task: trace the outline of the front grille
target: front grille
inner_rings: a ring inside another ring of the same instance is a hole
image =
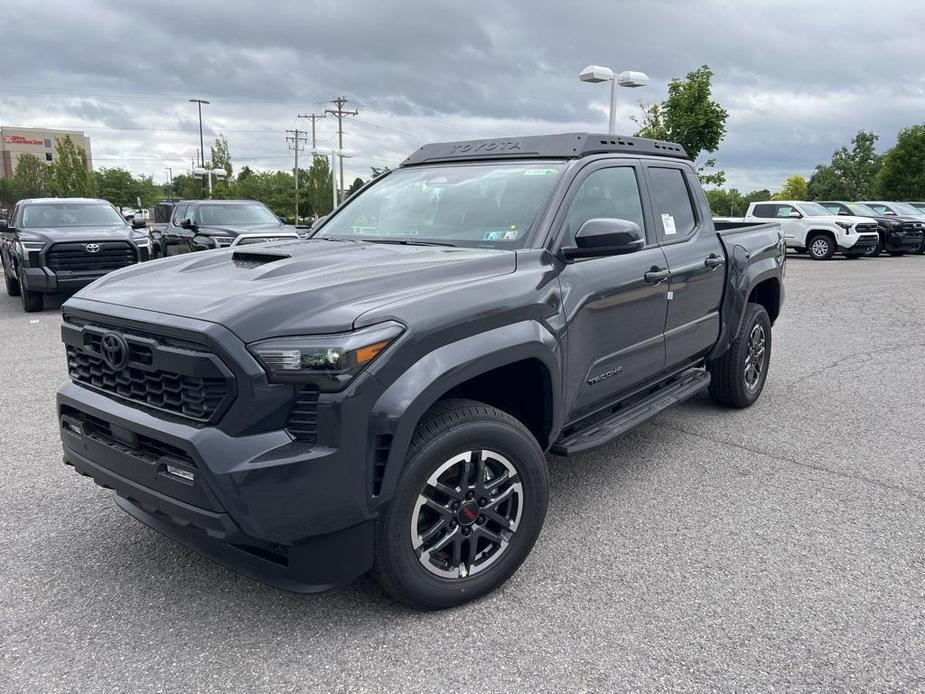
[[[116,371],[100,358],[68,345],[67,352],[69,373],[72,379],[128,400],[197,420],[205,421],[211,418],[227,393],[225,379],[196,378],[158,370],[144,370],[129,366]]]
[[[317,418],[319,393],[317,388],[309,386],[301,388],[289,417],[286,428],[290,435],[298,441],[312,443],[317,442]]]
[[[55,272],[63,271],[82,272],[105,272],[121,268],[137,262],[136,252],[133,246],[126,242],[119,242],[115,241],[105,242],[70,242],[54,244],[46,254],[45,261],[48,268]],[[99,250],[95,252],[91,252],[86,249],[98,246]]]
[[[62,334],[66,347],[69,375],[73,381],[145,408],[201,423],[215,422],[234,398],[234,378],[217,356],[201,345],[185,340],[137,331],[78,322],[68,317],[62,327]],[[111,361],[105,360],[101,346],[103,337],[112,332],[121,338],[127,348],[127,357],[114,368]]]
[[[878,228],[877,224],[858,223],[855,228],[858,233],[862,233],[877,232]]]

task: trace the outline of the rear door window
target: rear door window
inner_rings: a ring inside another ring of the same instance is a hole
[[[663,241],[669,242],[685,238],[691,234],[696,227],[697,221],[692,199],[683,171],[676,168],[649,167],[648,173],[651,184],[651,194],[653,202],[655,220]]]

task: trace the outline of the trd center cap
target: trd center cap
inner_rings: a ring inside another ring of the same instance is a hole
[[[457,512],[458,523],[463,526],[468,526],[473,524],[476,520],[479,514],[479,506],[473,501],[467,501],[461,505]]]

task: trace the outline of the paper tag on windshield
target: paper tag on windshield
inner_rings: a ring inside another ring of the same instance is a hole
[[[675,223],[672,215],[668,214],[662,214],[661,217],[663,225],[664,233],[667,235],[676,235],[676,230]]]

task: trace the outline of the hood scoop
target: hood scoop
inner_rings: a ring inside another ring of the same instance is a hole
[[[232,260],[235,266],[246,269],[250,269],[281,260],[291,258],[290,254],[237,250],[232,254]]]

